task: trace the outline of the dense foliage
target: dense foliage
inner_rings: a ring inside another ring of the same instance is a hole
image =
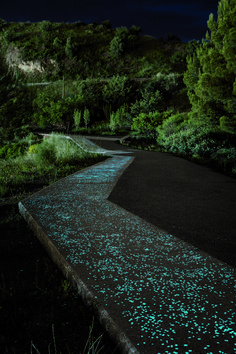
[[[207,33],[202,45],[196,49],[196,55],[187,58],[188,64],[188,68],[184,76],[184,81],[188,88],[188,94],[192,107],[190,115],[191,121],[196,125],[203,125],[219,126],[224,130],[231,132],[236,132],[236,51],[235,47],[236,39],[236,4],[235,0],[223,0],[219,3],[218,12],[218,20],[215,22],[213,14],[210,15],[208,25],[211,34]]]
[[[0,27],[2,55],[0,69],[1,73],[0,88],[1,92],[0,117],[2,127],[10,127],[28,124],[50,129],[58,125],[66,131],[73,130],[82,134],[98,131],[103,135],[102,128],[114,134],[125,126],[144,137],[154,139],[165,151],[182,152],[202,157],[217,156],[222,149],[231,149],[229,154],[233,155],[236,120],[235,109],[236,105],[235,32],[235,0],[222,0],[219,4],[218,19],[216,23],[211,14],[207,25],[211,32],[201,44],[193,40],[187,44],[169,36],[166,41],[140,35],[141,29],[134,26],[129,29],[125,27],[113,29],[109,21],[105,21],[101,24],[94,23],[89,25],[80,22],[72,24],[58,24],[47,21],[36,23],[9,24],[1,20]],[[14,53],[14,47],[21,49],[24,60],[40,59],[44,68],[41,73],[24,74],[17,69],[10,69],[4,60]],[[34,87],[24,85],[35,80],[41,81],[52,80],[53,84]],[[39,35],[29,37],[29,31]],[[1,153],[7,157],[7,148]]]

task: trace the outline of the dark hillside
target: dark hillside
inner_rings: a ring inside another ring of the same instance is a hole
[[[38,81],[61,79],[63,75],[75,78],[75,76],[80,77],[84,79],[88,77],[102,77],[111,76],[116,74],[137,77],[142,77],[142,73],[146,77],[150,77],[160,71],[165,73],[172,72],[176,67],[171,57],[178,52],[182,53],[182,57],[179,63],[178,72],[183,72],[186,68],[186,53],[185,49],[187,44],[172,40],[165,41],[148,36],[140,35],[141,29],[134,26],[129,29],[125,27],[114,29],[111,28],[111,24],[107,20],[103,24],[67,23],[54,23],[47,21],[36,23],[5,23],[3,20],[0,26],[0,41],[1,51],[10,66],[17,68],[21,68],[22,72],[26,73],[26,69],[21,67],[21,62],[40,61],[40,65],[45,69],[42,74],[33,66],[34,70],[27,71],[27,79],[31,82]],[[10,60],[10,53],[12,53],[12,57]]]

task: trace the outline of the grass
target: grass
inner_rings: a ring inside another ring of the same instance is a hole
[[[18,195],[23,192],[27,184],[41,180],[46,185],[53,183],[57,180],[75,172],[92,164],[103,160],[105,156],[95,153],[89,153],[80,148],[71,140],[64,139],[62,135],[56,134],[52,134],[51,138],[45,139],[39,143],[31,145],[30,144],[28,149],[24,154],[14,158],[7,159],[0,159],[0,196]]]
[[[100,161],[107,157],[96,154],[86,154],[74,144],[66,140],[61,136],[55,135],[37,144],[43,149],[54,146],[54,162],[45,160],[41,168],[38,165],[41,155],[26,153],[14,159],[1,160],[1,177],[7,182],[3,185],[10,190],[0,198],[0,261],[1,265],[0,282],[0,353],[7,353],[90,353],[120,353],[115,345],[106,334],[96,318],[91,308],[85,306],[70,283],[65,279],[60,271],[51,260],[23,218],[18,211],[18,202],[51,183],[68,174]]]

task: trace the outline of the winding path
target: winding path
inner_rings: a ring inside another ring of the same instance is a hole
[[[69,176],[42,190],[18,204],[20,211],[56,263],[77,288],[84,301],[93,305],[101,321],[114,340],[119,343],[122,353],[228,353],[235,353],[236,332],[235,317],[235,232],[234,223],[236,192],[236,181],[190,162],[172,156],[168,154],[138,151],[122,147],[112,140],[90,138],[86,141],[87,147],[95,146],[90,141],[95,142],[100,152],[107,148],[110,159]],[[73,138],[77,143],[81,142],[81,137]],[[223,249],[225,243],[231,246]]]

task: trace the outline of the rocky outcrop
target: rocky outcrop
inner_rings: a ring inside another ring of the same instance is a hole
[[[14,46],[9,46],[6,52],[6,56],[5,58],[8,66],[13,68],[17,67],[18,68],[25,73],[32,73],[37,71],[38,72],[43,73],[48,65],[52,65],[53,67],[54,68],[58,66],[57,62],[53,59],[49,59],[45,61],[36,60],[26,61],[22,60],[22,57],[19,48],[18,48]]]

